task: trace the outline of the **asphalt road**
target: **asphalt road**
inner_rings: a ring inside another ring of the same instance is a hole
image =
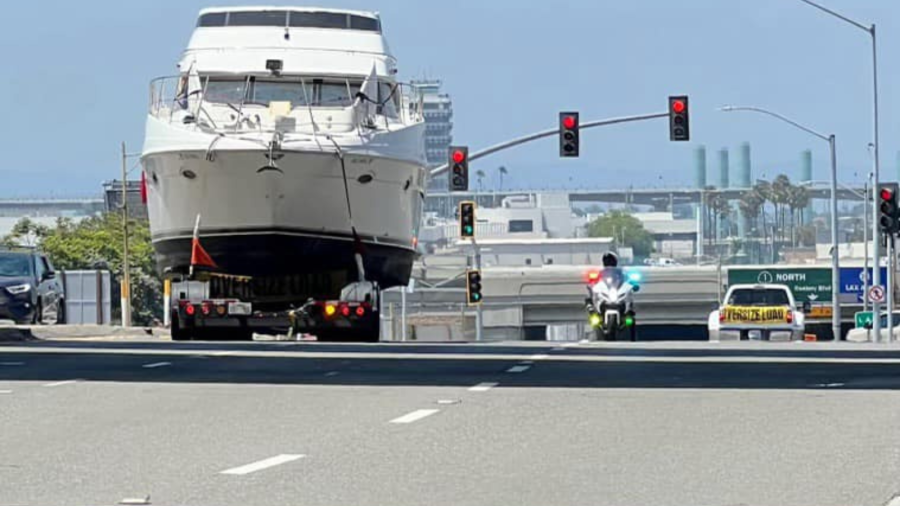
[[[149,496],[152,505],[228,506],[389,504],[394,505],[739,505],[883,505],[900,490],[900,347],[803,343],[652,343],[561,346],[546,343],[479,345],[335,345],[308,343],[174,343],[166,341],[83,340],[0,344],[0,505],[108,505]]]

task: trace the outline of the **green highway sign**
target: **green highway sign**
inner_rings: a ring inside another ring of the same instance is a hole
[[[873,319],[873,311],[861,311],[855,313],[855,328],[864,328],[869,325],[872,325]]]
[[[730,267],[728,271],[728,285],[743,284],[783,284],[789,287],[798,303],[810,302],[815,303],[831,302],[832,298],[832,291],[831,272],[829,268],[789,267],[753,268]]]

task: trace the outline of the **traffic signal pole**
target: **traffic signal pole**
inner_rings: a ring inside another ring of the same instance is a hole
[[[559,135],[559,126],[552,129],[538,132],[520,137],[494,145],[476,152],[469,154],[468,160],[472,161],[492,154],[501,151],[539,139]],[[622,123],[633,122],[661,118],[669,118],[669,112],[656,113],[621,117],[586,122],[582,123],[578,126],[579,130]],[[431,170],[429,176],[434,177],[443,173],[449,169],[449,164],[444,164]]]

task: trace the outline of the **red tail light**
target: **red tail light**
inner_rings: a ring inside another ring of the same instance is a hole
[[[794,316],[793,311],[789,310],[786,312],[786,316],[785,319],[787,323],[793,323],[794,319]]]
[[[725,311],[720,309],[719,312],[718,319],[719,317],[719,322],[722,323],[725,321]]]
[[[360,307],[357,307],[355,312],[358,317],[360,317],[364,316],[365,312],[365,308],[362,306],[358,306]]]
[[[185,307],[185,312],[188,316],[192,316],[194,315],[196,311],[195,306],[191,304],[187,304]]]
[[[342,316],[347,317],[350,315],[350,308],[348,305],[344,304],[340,306],[340,311]]]
[[[590,271],[587,275],[587,279],[588,283],[593,285],[600,281],[601,277],[601,273],[598,271]]]
[[[203,303],[201,306],[201,311],[203,315],[207,316],[210,314],[211,310],[209,303]]]

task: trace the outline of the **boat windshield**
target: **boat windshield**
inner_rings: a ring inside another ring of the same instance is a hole
[[[222,104],[253,104],[266,106],[272,102],[290,102],[292,106],[335,107],[347,107],[353,104],[362,85],[362,80],[342,79],[315,79],[293,80],[289,78],[275,79],[264,79],[253,77],[246,79],[223,77],[211,77],[206,84],[205,101]],[[377,96],[369,98],[382,104],[392,102],[399,108],[399,94],[393,91],[393,85],[389,83],[379,83]]]

